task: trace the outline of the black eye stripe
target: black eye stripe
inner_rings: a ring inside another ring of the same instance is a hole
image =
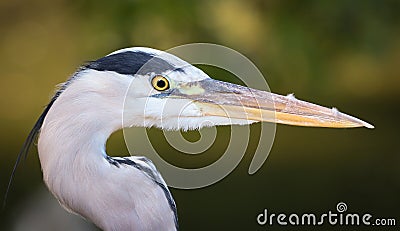
[[[114,71],[121,74],[126,74],[133,75],[137,74],[144,75],[151,73],[162,73],[168,71],[172,71],[185,72],[182,68],[176,67],[172,64],[165,60],[153,54],[148,53],[141,51],[126,51],[119,53],[115,54],[106,56],[97,60],[90,62],[85,65],[86,68],[92,69],[100,71]]]

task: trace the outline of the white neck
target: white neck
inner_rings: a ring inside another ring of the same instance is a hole
[[[43,172],[44,180],[56,197],[61,200],[62,189],[63,185],[69,185],[66,181],[74,179],[74,177],[86,177],[82,174],[101,176],[102,166],[107,163],[104,158],[105,154],[105,144],[109,136],[115,131],[122,128],[122,120],[124,95],[129,84],[129,77],[125,76],[111,75],[105,73],[89,70],[90,75],[84,72],[78,77],[74,79],[63,93],[56,100],[46,116],[42,126],[38,143],[39,156]],[[88,171],[81,171],[85,169]]]
[[[155,182],[135,167],[129,166],[116,167],[106,160],[105,144],[109,136],[115,131],[123,127],[123,114],[125,95],[133,77],[111,73],[87,70],[74,79],[55,101],[46,116],[40,132],[38,147],[44,180],[50,190],[65,208],[86,217],[103,230],[175,230],[175,218],[164,192]],[[132,123],[133,118],[127,124]]]

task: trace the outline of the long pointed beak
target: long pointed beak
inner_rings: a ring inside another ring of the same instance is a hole
[[[228,117],[234,119],[241,119],[251,121],[262,121],[300,126],[325,127],[339,128],[360,127],[374,128],[374,126],[359,119],[349,115],[340,112],[334,108],[331,109],[311,103],[296,99],[293,95],[284,96],[264,91],[254,89],[238,85],[211,79],[207,79],[201,81],[184,84],[180,84],[171,94],[171,96],[186,98],[193,100],[200,109],[204,116]]]

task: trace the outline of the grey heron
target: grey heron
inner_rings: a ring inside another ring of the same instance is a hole
[[[362,127],[373,128],[373,126],[361,120],[329,108],[299,100],[291,96],[284,96],[212,79],[201,70],[171,54],[150,48],[136,47],[119,50],[97,60],[89,62],[80,67],[57,91],[37,121],[29,135],[19,156],[26,154],[34,139],[38,135],[38,152],[44,181],[48,188],[64,208],[89,220],[103,230],[178,230],[177,209],[173,198],[165,182],[152,162],[145,157],[136,156],[124,157],[109,157],[105,150],[106,141],[112,133],[125,127],[133,126],[158,127],[162,129],[177,130],[199,129],[204,126],[236,124],[240,125],[263,121],[301,126],[336,127]],[[166,107],[162,107],[167,101],[172,102]]]

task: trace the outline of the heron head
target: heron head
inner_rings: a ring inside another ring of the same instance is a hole
[[[196,129],[206,126],[237,124],[248,124],[262,121],[302,126],[329,127],[340,128],[365,126],[371,129],[373,126],[361,120],[332,109],[296,99],[292,95],[284,96],[213,79],[196,67],[168,53],[148,48],[127,48],[112,53],[98,60],[88,63],[85,68],[100,75],[106,73],[120,80],[128,88],[112,89],[124,96],[123,108],[124,126],[142,126],[149,127],[154,126],[164,129],[172,130],[181,129],[185,130]]]

